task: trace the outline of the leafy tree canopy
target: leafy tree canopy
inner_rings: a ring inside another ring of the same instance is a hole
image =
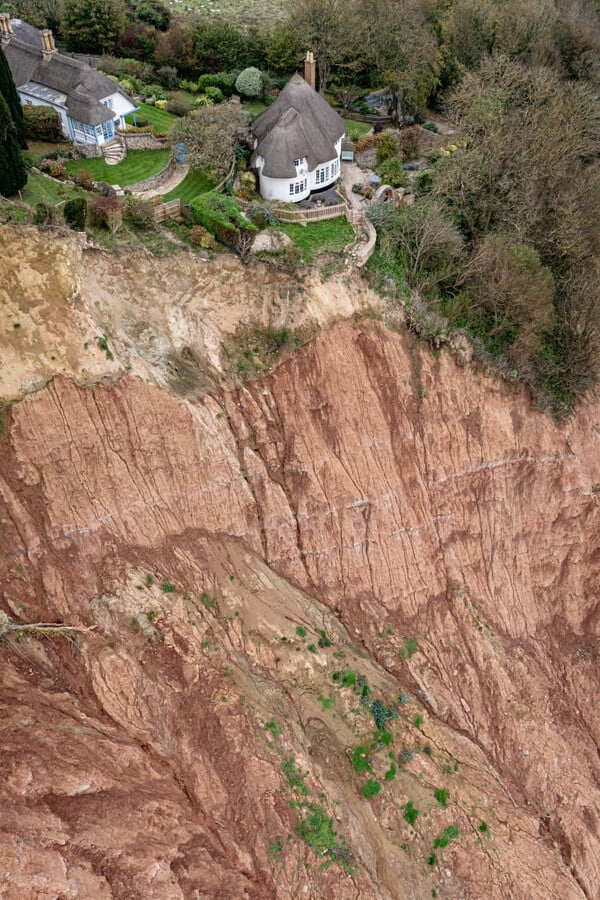
[[[114,49],[117,40],[126,27],[128,16],[124,0],[64,0],[63,11],[63,33],[69,49],[84,53],[100,54]]]

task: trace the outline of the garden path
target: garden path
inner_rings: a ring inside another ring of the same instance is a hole
[[[136,192],[136,195],[146,199],[150,199],[157,196],[162,196],[167,194],[181,183],[187,175],[190,168],[188,164],[179,164],[168,179],[158,187],[150,190]]]

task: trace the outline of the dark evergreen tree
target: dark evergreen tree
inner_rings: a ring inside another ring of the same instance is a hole
[[[16,132],[9,108],[4,96],[0,93],[0,194],[10,196],[18,192],[25,184],[27,180],[27,175],[21,151],[18,144]]]
[[[22,107],[9,66],[1,46],[0,47],[0,93],[4,98],[8,106],[15,130],[18,143],[21,148],[26,148],[25,125]]]

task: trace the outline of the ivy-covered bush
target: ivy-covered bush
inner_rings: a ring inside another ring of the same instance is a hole
[[[203,226],[221,241],[236,250],[243,259],[247,257],[258,229],[255,225],[243,216],[239,203],[232,197],[213,191],[198,196],[192,200],[190,206],[195,222]]]

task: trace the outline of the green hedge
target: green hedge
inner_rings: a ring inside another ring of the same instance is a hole
[[[50,106],[29,106],[25,105],[23,109],[25,121],[25,126],[26,138],[33,141],[60,142],[64,140],[59,113]]]
[[[251,222],[243,217],[239,203],[233,197],[212,191],[195,197],[191,202],[190,206],[195,222],[203,226],[221,241],[236,250],[244,260],[250,250],[254,234],[258,232],[258,228]]]

